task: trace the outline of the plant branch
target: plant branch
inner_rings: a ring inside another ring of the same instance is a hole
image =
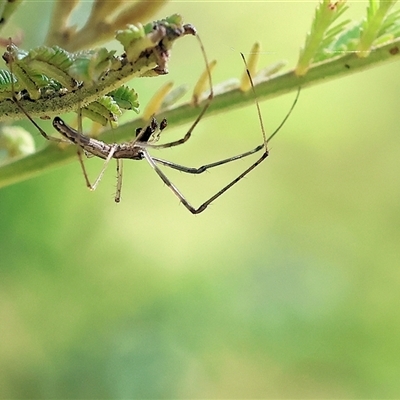
[[[387,62],[400,60],[400,38],[379,47],[373,49],[367,58],[358,57],[356,52],[349,53],[343,56],[326,61],[312,66],[305,76],[298,77],[293,70],[260,83],[256,84],[256,90],[259,101],[266,100],[288,92],[295,91],[300,86],[304,88],[332,79],[342,77]],[[51,144],[34,154],[5,165],[0,168],[0,188],[35,176],[45,171],[74,160],[76,152],[74,145],[62,150],[58,145]],[[205,116],[210,116],[222,111],[226,112],[233,109],[254,103],[254,98],[251,91],[243,92],[238,87],[224,92],[217,93]],[[177,126],[194,120],[198,115],[201,108],[185,104],[162,113],[160,116],[167,118],[170,127]],[[124,141],[132,139],[136,128],[143,126],[143,120],[139,118],[129,123],[123,125],[113,130],[105,131],[98,138],[105,141]]]

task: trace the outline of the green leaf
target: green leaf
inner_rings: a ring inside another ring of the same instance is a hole
[[[60,83],[65,89],[70,90],[76,89],[78,86],[78,82],[69,74],[68,70],[71,66],[73,62],[73,57],[71,54],[57,46],[49,47],[41,46],[31,50],[25,58],[23,59],[29,67],[31,71],[47,76],[50,80],[54,80]]]
[[[117,125],[118,117],[122,115],[122,111],[112,97],[108,96],[104,96],[82,108],[82,114],[87,117],[96,122],[104,126],[110,123],[112,127]]]
[[[384,24],[386,16],[390,9],[396,2],[395,0],[386,0],[384,1],[370,0],[369,5],[367,9],[367,17],[363,24],[361,34],[360,40],[357,47],[357,53],[359,57],[367,57],[371,50],[372,46],[374,42],[378,37]]]
[[[128,110],[132,110],[139,114],[139,106],[138,95],[135,90],[124,85],[113,91],[107,95],[111,96],[121,109]]]
[[[299,76],[305,75],[317,54],[323,52],[324,45],[326,45],[333,40],[333,33],[336,35],[339,30],[343,29],[347,22],[341,23],[338,28],[334,28],[333,31],[329,29],[333,22],[343,14],[348,8],[345,3],[345,0],[341,0],[334,2],[327,0],[323,0],[316,9],[314,18],[311,29],[306,38],[306,41],[304,46],[300,53],[299,59],[296,68],[296,74]]]
[[[115,58],[114,56],[116,52],[115,50],[110,51],[105,48],[101,48],[99,49],[84,51],[74,54],[74,61],[67,71],[77,80],[83,82],[89,86],[96,83],[105,73],[109,71]]]

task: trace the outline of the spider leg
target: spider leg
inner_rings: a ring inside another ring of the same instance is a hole
[[[15,95],[14,93],[12,99],[12,100],[25,115],[30,121],[37,129],[43,137],[47,140],[58,143],[69,143],[68,141],[55,137],[47,135],[47,134],[34,120],[25,110],[21,105]]]
[[[211,197],[200,206],[198,208],[195,213],[199,213],[205,210],[208,206],[210,204],[218,198],[228,190],[242,179],[268,157],[268,151],[265,151],[260,158],[236,178],[233,180],[214,195]]]
[[[77,154],[78,158],[84,177],[86,185],[90,190],[92,190],[92,186],[89,180],[82,155],[81,147],[77,146]]]
[[[82,149],[78,144],[77,147],[77,153],[78,157],[87,187],[92,191],[96,190],[97,187],[103,176],[106,169],[116,150],[118,146],[118,145],[115,144],[110,147],[110,150],[106,157],[102,168],[98,176],[94,182],[95,183],[91,184],[85,167],[82,155]],[[118,170],[118,163],[117,165],[117,172]]]
[[[122,183],[123,165],[123,160],[121,159],[116,159],[117,165],[116,172],[117,170],[117,183],[116,190],[115,199],[114,199],[116,203],[119,203],[121,198]]]
[[[213,100],[214,96],[212,80],[211,72],[209,66],[208,59],[202,42],[199,36],[196,35],[197,40],[198,40],[206,67],[207,75],[209,84],[210,92],[201,111],[184,136],[184,137],[175,141],[164,144],[158,145],[152,145],[149,147],[156,148],[167,148],[177,146],[183,144],[189,140],[194,130],[200,121],[203,117]]]
[[[11,37],[10,42],[7,47],[7,51],[3,57],[10,71],[11,75],[11,82],[12,100],[23,113],[33,124],[44,138],[50,141],[59,142],[65,142],[65,140],[47,135],[47,134],[33,119],[26,111],[22,106],[16,96],[15,91],[14,80],[13,67],[14,57],[11,50],[12,46]]]
[[[111,147],[106,159],[105,160],[102,168],[97,178],[93,184],[91,185],[90,189],[94,191],[95,190],[96,190],[98,184],[102,178],[107,167],[114,154],[118,147],[117,143],[113,145],[111,145]]]
[[[158,175],[169,188],[178,198],[188,211],[189,210],[192,214],[198,214],[204,211],[212,202],[218,198],[238,182],[243,178],[263,161],[268,157],[268,152],[264,152],[260,158],[236,178],[229,183],[203,203],[197,208],[195,208],[191,205],[183,194],[179,190],[170,180],[157,165],[156,162],[148,152],[146,149],[143,149],[143,155],[147,162],[148,162]]]
[[[198,168],[193,168],[184,166],[158,158],[152,157],[144,147],[143,152],[144,157],[163,181],[178,198],[183,205],[193,214],[198,214],[204,211],[210,204],[221,196],[263,162],[269,156],[268,147],[268,143],[283,126],[292,112],[298,100],[300,92],[300,87],[289,110],[283,120],[270,136],[267,139],[264,126],[261,112],[252,78],[248,69],[244,55],[241,53],[251,85],[254,94],[257,111],[263,138],[263,143],[251,150],[232,157],[227,158],[216,162],[204,165]],[[264,148],[263,154],[243,172],[203,203],[197,208],[193,207],[179,190],[161,170],[158,166],[157,163],[182,172],[193,174],[199,174],[209,169],[249,156],[258,152]],[[152,145],[147,147],[160,148],[170,147],[182,144],[189,139],[194,127],[195,127],[209,106],[209,102],[202,111],[199,116],[184,137],[180,140],[162,145]]]
[[[83,144],[81,143],[79,135],[75,135],[77,144],[76,143],[77,153],[78,159],[83,173],[86,185],[90,190],[94,190],[89,180],[87,172],[84,163],[82,155]],[[82,133],[83,128],[82,125],[82,112],[80,107],[79,106],[78,115],[78,131],[81,135]]]
[[[263,149],[265,144],[262,144],[247,152],[234,156],[215,162],[207,164],[197,168],[195,167],[188,167],[181,165],[165,160],[154,157],[151,158],[157,163],[173,169],[179,170],[179,171],[191,174],[201,174],[209,169],[241,159],[251,155]]]
[[[177,197],[184,206],[188,210],[193,214],[196,214],[204,210],[199,211],[192,206],[186,199],[185,197],[178,189],[169,179],[158,166],[146,149],[143,149],[143,155],[146,160],[162,180]]]
[[[254,96],[257,109],[258,118],[259,120],[262,133],[265,150],[266,153],[268,153],[268,145],[267,147],[268,140],[266,136],[264,125],[260,108],[259,103],[257,99],[257,95],[255,90],[254,83],[252,78],[248,67],[247,62],[243,53],[240,53],[244,63],[245,64],[246,72],[248,76]]]

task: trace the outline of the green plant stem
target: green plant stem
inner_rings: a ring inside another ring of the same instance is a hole
[[[117,70],[110,71],[107,76],[95,85],[85,87],[76,92],[72,91],[64,95],[51,99],[51,110],[49,110],[49,99],[42,98],[35,101],[25,100],[20,100],[20,103],[24,110],[32,117],[40,117],[44,114],[50,117],[53,117],[68,112],[73,112],[77,110],[79,106],[83,107],[112,91],[117,89],[123,84],[135,77],[142,75],[156,67],[157,63],[152,55],[152,57],[140,59],[133,64],[128,63],[123,67]],[[2,102],[0,107],[1,111],[0,120],[6,122],[26,118],[25,115],[17,105],[11,100],[6,99]]]
[[[330,79],[342,77],[377,65],[386,62],[400,60],[400,39],[391,42],[374,49],[367,58],[359,58],[356,53],[351,53],[339,58],[332,59],[316,65],[312,66],[306,75],[301,77],[296,76],[293,70],[256,85],[256,90],[259,101],[266,100],[288,92],[295,91],[300,86],[305,88]],[[31,155],[0,167],[0,188],[35,176],[45,171],[71,161],[75,159],[76,149],[72,146],[62,150],[58,145],[50,144],[43,149]],[[238,89],[234,89],[216,95],[205,116],[210,116],[220,112],[226,112],[239,107],[254,103],[253,91],[243,92]],[[165,112],[161,116],[167,118],[170,127],[177,126],[194,120],[199,115],[200,107],[194,107],[189,104],[185,104]],[[135,129],[144,125],[140,118],[112,130],[102,133],[98,139],[108,141],[126,141],[132,139]]]

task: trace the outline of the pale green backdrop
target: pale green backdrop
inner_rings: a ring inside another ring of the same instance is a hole
[[[271,144],[271,156],[266,162],[202,214],[194,217],[183,207],[145,163],[125,162],[122,203],[114,204],[115,168],[111,165],[96,192],[88,192],[78,162],[0,191],[0,397],[9,398],[400,398],[400,126],[400,65],[395,63],[303,90],[294,114]],[[285,58],[293,67],[312,19],[317,2],[170,2],[155,18],[178,12],[199,30],[209,58],[219,60],[214,75],[215,83],[241,75],[243,67],[239,52],[248,52],[255,39],[263,44],[262,66]],[[187,145],[162,152],[162,157],[196,166],[252,148],[262,140],[255,106],[203,120]],[[161,84],[169,80],[192,87],[204,66],[195,38],[187,37],[175,43],[168,76],[134,82],[143,105]],[[246,167],[247,160],[190,178],[176,172],[170,176],[196,206]],[[51,2],[27,1],[12,25],[24,27],[26,48],[40,44],[46,31]],[[295,93],[261,104],[266,128],[270,133],[287,113]],[[367,2],[352,3],[348,16],[361,19]],[[94,177],[101,167],[100,160],[88,159],[89,174]],[[181,136],[187,126],[165,134]],[[44,140],[35,132],[38,145]]]

